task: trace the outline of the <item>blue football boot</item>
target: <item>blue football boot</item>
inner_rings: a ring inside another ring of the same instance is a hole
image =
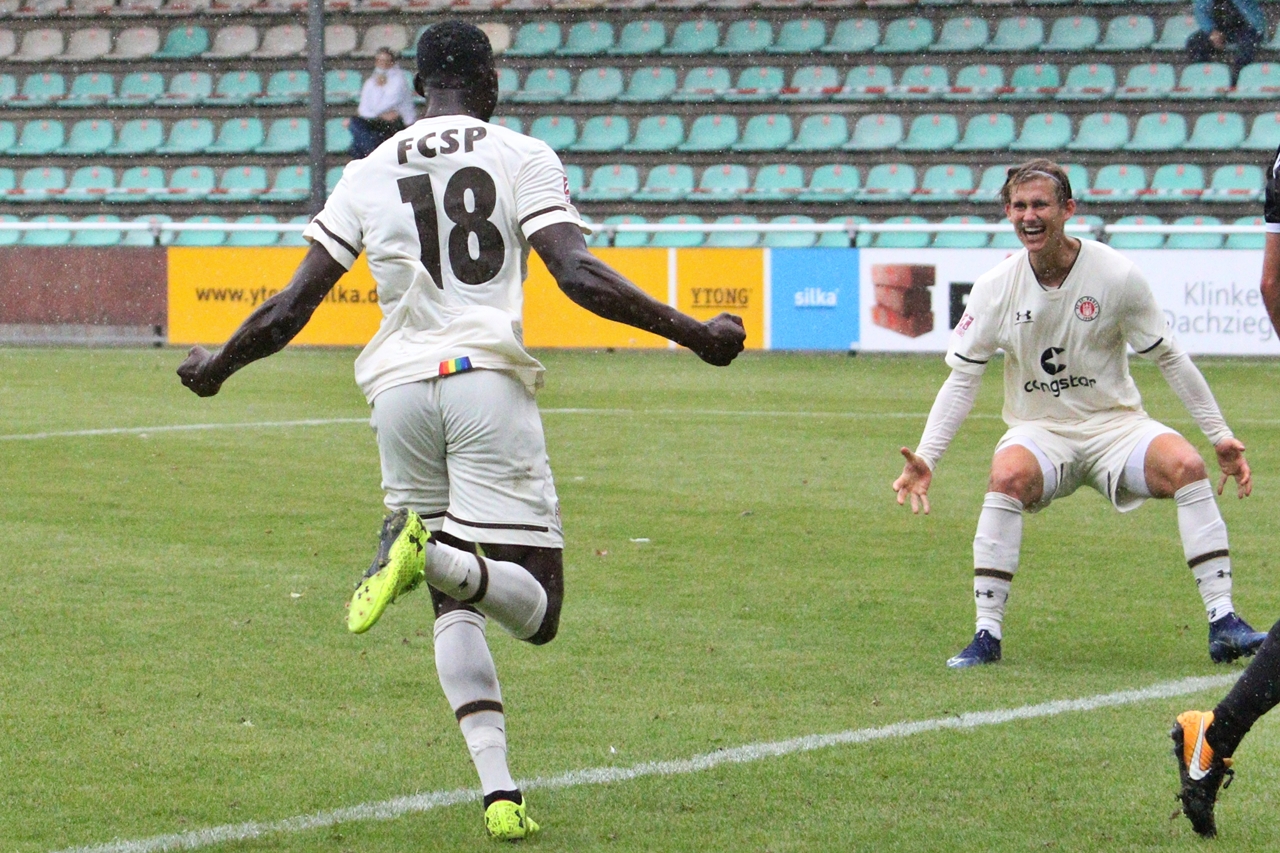
[[[1235,613],[1230,613],[1209,624],[1209,653],[1212,661],[1216,663],[1228,662],[1243,656],[1252,656],[1266,639],[1267,633],[1256,631]]]
[[[946,661],[947,668],[965,668],[997,662],[1001,659],[1001,640],[995,637],[987,630],[983,629],[978,631],[969,645],[956,655]]]

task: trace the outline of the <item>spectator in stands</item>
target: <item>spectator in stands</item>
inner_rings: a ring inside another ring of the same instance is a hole
[[[1267,25],[1258,0],[1193,0],[1193,11],[1198,28],[1187,40],[1188,60],[1195,63],[1215,61],[1217,57],[1226,60],[1226,54],[1231,54],[1231,79],[1234,86],[1241,68],[1252,62],[1258,47],[1264,39]]]
[[[396,66],[395,56],[389,49],[381,48],[376,52],[374,73],[364,82],[356,116],[352,118],[350,125],[352,140],[350,155],[353,159],[362,159],[386,140],[416,120],[412,91],[405,74]]]

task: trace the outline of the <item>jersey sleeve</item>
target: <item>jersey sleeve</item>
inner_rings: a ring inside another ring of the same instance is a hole
[[[350,165],[344,171],[341,179],[320,213],[315,216],[302,233],[305,239],[323,246],[334,260],[349,270],[363,249],[363,232],[357,210],[354,204],[352,169]]]
[[[1265,189],[1264,216],[1266,232],[1280,233],[1280,149],[1278,149],[1268,170]]]
[[[1126,278],[1124,312],[1122,324],[1126,341],[1138,354],[1153,358],[1157,357],[1173,344],[1173,337],[1165,314],[1159,306],[1147,281],[1135,264]]]
[[[952,333],[945,362],[954,370],[963,373],[981,375],[999,347],[998,338],[1001,321],[992,281],[979,279],[971,291],[965,311]]]
[[[517,212],[520,227],[525,238],[550,225],[563,222],[578,226],[585,233],[590,233],[590,229],[583,221],[571,201],[567,175],[561,162],[549,146],[542,144],[534,148],[522,164],[516,178],[515,193]]]

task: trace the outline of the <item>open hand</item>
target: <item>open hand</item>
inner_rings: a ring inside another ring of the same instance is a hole
[[[722,313],[703,324],[708,334],[707,338],[694,350],[698,356],[708,363],[718,366],[728,366],[743,350],[746,335],[742,319],[736,315]]]
[[[927,495],[933,473],[923,459],[906,447],[901,447],[900,451],[906,460],[902,474],[893,482],[892,487],[897,494],[898,505],[904,505],[909,495],[913,514],[919,514],[922,507],[924,514],[929,514],[930,506]]]
[[[177,370],[179,376],[183,384],[201,397],[208,397],[217,394],[220,389],[223,380],[211,375],[210,366],[214,356],[204,347],[196,345],[189,352],[188,356]]]
[[[1250,495],[1252,490],[1251,470],[1244,456],[1246,446],[1234,437],[1219,442],[1215,449],[1222,476],[1217,492],[1221,496],[1229,478],[1234,477],[1237,483],[1238,497],[1242,499]]]

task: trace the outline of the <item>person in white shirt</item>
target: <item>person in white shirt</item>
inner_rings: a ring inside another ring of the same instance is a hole
[[[440,684],[455,713],[481,781],[487,830],[495,839],[522,839],[536,830],[508,768],[505,720],[498,679],[484,634],[487,619],[536,646],[556,637],[563,594],[563,543],[559,508],[534,395],[544,368],[522,345],[521,311],[527,252],[534,249],[568,298],[595,314],[667,337],[714,365],[727,365],[742,351],[745,334],[740,318],[723,313],[703,323],[651,298],[587,251],[584,225],[570,200],[565,169],[547,144],[488,122],[497,104],[498,82],[489,40],[479,28],[452,20],[432,26],[418,40],[415,89],[427,99],[427,116],[388,140],[365,159],[350,162],[328,202],[303,233],[312,243],[288,287],[256,309],[216,354],[196,346],[178,370],[182,382],[200,396],[212,396],[237,369],[284,348],[362,252],[377,283],[383,323],[356,361],[356,378],[370,405],[381,458],[387,516],[376,557],[349,604],[348,628],[358,634],[372,627],[392,599],[426,580],[435,610],[435,660]]]
[[[352,143],[349,153],[352,159],[360,159],[368,155],[383,142],[415,121],[416,116],[412,93],[405,74],[397,67],[395,55],[388,48],[380,48],[375,55],[375,70],[363,83],[356,116],[350,120]]]
[[[1043,158],[1010,169],[1002,193],[1006,213],[1024,247],[975,282],[964,314],[954,330],[946,360],[952,371],[937,395],[917,450],[900,448],[907,464],[892,485],[900,505],[909,498],[913,512],[929,512],[928,491],[936,465],[974,403],[985,367],[998,350],[1004,350],[1004,418],[1009,428],[997,446],[974,542],[976,633],[970,645],[947,661],[948,667],[961,668],[1000,661],[1004,611],[1020,553],[1023,510],[1034,512],[1088,484],[1125,513],[1150,498],[1174,498],[1184,553],[1207,610],[1210,658],[1218,663],[1253,653],[1266,638],[1234,613],[1227,534],[1203,460],[1187,439],[1147,415],[1128,369],[1127,347],[1153,360],[1215,449],[1222,476],[1218,493],[1233,476],[1241,499],[1251,493],[1252,481],[1243,446],[1227,425],[1204,378],[1175,340],[1141,272],[1124,256],[1102,243],[1067,236],[1064,227],[1076,209],[1065,170]]]

